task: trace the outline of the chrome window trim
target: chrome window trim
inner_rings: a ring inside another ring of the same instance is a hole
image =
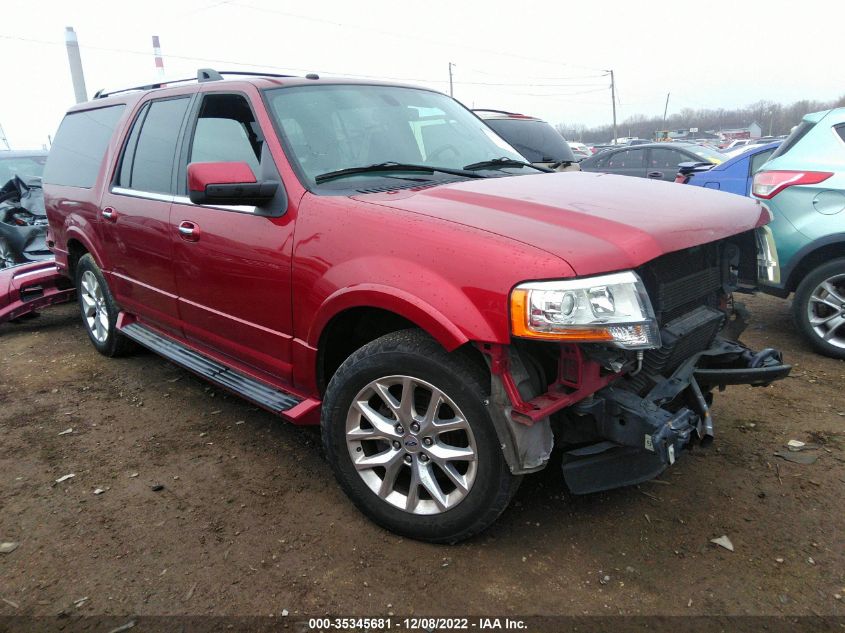
[[[192,202],[188,196],[177,196],[169,194],[163,194],[120,187],[112,187],[110,191],[112,194],[172,203],[190,206],[222,210],[255,215],[256,207],[247,205],[198,205]]]
[[[199,205],[192,202],[188,196],[174,196],[173,201],[174,203],[197,207],[218,209],[220,210],[237,212],[242,213],[255,214],[256,207],[247,205]]]
[[[171,194],[164,194],[131,189],[120,187],[112,187],[110,193],[117,195],[123,195],[133,197],[153,200],[165,202],[173,202],[174,196]]]

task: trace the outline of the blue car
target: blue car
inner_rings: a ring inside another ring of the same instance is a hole
[[[782,141],[777,141],[763,145],[754,145],[730,159],[720,164],[713,166],[706,163],[684,163],[679,166],[680,170],[676,181],[707,188],[715,189],[743,196],[750,196],[753,176],[770,157]]]

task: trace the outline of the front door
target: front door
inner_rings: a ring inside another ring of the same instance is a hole
[[[171,229],[179,311],[187,338],[285,380],[290,380],[291,308],[291,265],[293,218],[286,212],[275,218],[257,215],[254,208],[198,206],[187,199],[185,182],[181,182],[171,213]],[[275,171],[269,151],[263,151],[265,133],[256,122],[249,100],[243,94],[207,93],[199,101],[191,118],[179,168],[180,180],[184,181],[187,164],[194,162],[247,162],[256,175],[270,168]]]
[[[147,102],[138,112],[122,154],[112,186],[102,195],[100,220],[103,238],[104,260],[110,288],[122,309],[175,333],[181,333],[178,318],[175,280],[172,267],[172,238],[170,224],[170,213],[175,181],[173,173],[180,132],[187,114],[190,97],[178,97]]]
[[[609,158],[606,170],[610,173],[638,177],[646,176],[644,158],[645,153],[644,149],[632,148],[613,153]]]

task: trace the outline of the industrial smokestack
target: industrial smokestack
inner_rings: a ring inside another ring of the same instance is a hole
[[[78,42],[76,34],[73,27],[66,27],[66,44],[68,57],[76,101],[78,104],[88,100]]]
[[[153,34],[152,38],[155,60],[155,64],[159,78],[163,79],[165,75],[164,68],[163,59],[160,46],[159,36]]]

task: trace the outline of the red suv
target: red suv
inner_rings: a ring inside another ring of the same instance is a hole
[[[544,468],[555,445],[563,448],[563,474],[572,493],[585,493],[640,482],[661,473],[692,442],[709,442],[713,431],[709,409],[713,388],[734,383],[766,384],[790,372],[774,349],[754,353],[736,341],[744,317],[731,293],[752,289],[758,273],[757,246],[771,216],[760,203],[711,191],[593,173],[548,173],[534,167],[459,102],[432,90],[373,82],[260,75],[224,80],[220,72],[201,70],[197,79],[103,94],[68,111],[57,133],[43,177],[52,246],[60,269],[75,281],[84,325],[96,350],[113,357],[137,343],[296,424],[321,424],[327,458],[350,499],[373,520],[400,534],[436,542],[453,542],[483,530],[506,508],[524,474]]]

